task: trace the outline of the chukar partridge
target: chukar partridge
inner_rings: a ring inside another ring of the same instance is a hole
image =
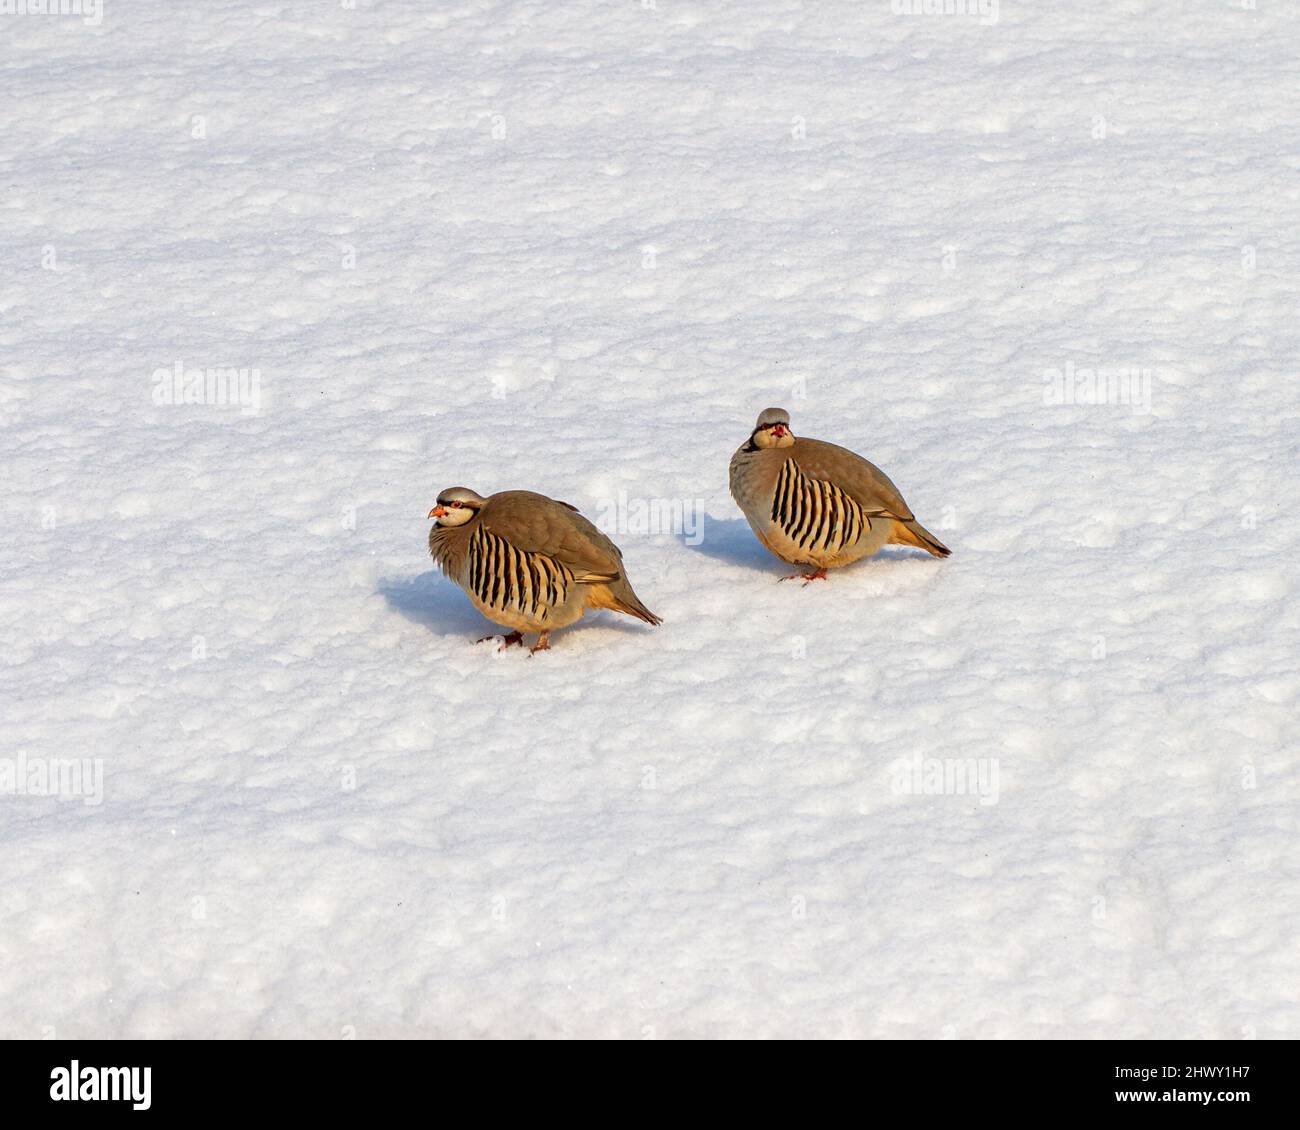
[[[918,547],[937,557],[947,557],[951,551],[917,522],[892,481],[879,468],[847,449],[821,441],[793,436],[788,412],[777,407],[762,411],[747,442],[735,453],[730,464],[730,490],[758,539],[780,559],[812,569],[784,578],[825,579],[827,569],[846,565],[872,554],[888,543]]]
[[[613,609],[657,626],[661,621],[640,602],[625,575],[620,551],[614,543],[571,505],[528,491],[505,491],[485,498],[465,487],[443,489],[428,516],[437,520],[429,535],[429,550],[442,572],[465,590],[474,606],[487,618],[511,629],[502,646],[522,644],[524,631],[540,633],[532,652],[549,648],[549,631],[573,624],[590,608]]]

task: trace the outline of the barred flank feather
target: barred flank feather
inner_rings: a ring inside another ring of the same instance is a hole
[[[568,567],[543,553],[519,551],[499,536],[480,525],[471,537],[468,553],[468,587],[488,609],[500,612],[514,612],[544,624],[553,608],[566,602],[571,588],[575,583],[574,573]]]
[[[871,521],[859,505],[840,488],[830,481],[810,478],[801,471],[794,459],[788,459],[783,465],[777,481],[772,504],[771,519],[800,549],[810,553],[834,554],[855,543],[862,534],[871,529]]]

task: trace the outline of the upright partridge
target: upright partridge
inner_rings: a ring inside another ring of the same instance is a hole
[[[548,649],[550,631],[575,623],[590,607],[616,610],[655,626],[662,621],[640,602],[624,573],[621,552],[613,542],[571,505],[528,491],[505,491],[485,498],[465,487],[442,490],[428,516],[437,520],[428,537],[431,555],[442,571],[465,591],[474,605],[486,618],[512,629],[502,645],[522,644],[523,631],[540,633],[532,652]]]
[[[730,463],[730,490],[758,539],[781,560],[813,570],[790,575],[808,581],[826,578],[826,569],[844,566],[872,554],[888,543],[920,547],[936,557],[948,557],[951,551],[919,524],[891,480],[871,463],[843,447],[812,439],[794,437],[787,411],[771,407],[760,414],[748,441],[737,450]]]

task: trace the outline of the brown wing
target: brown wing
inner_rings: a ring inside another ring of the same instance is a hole
[[[914,516],[896,487],[884,472],[865,459],[846,449],[830,443],[798,437],[793,447],[784,450],[795,460],[803,474],[811,478],[831,482],[856,502],[867,515],[892,517],[904,521],[912,521]]]
[[[530,491],[507,491],[491,496],[481,511],[479,521],[489,532],[503,539],[520,552],[544,554],[563,564],[581,583],[608,582],[622,575],[622,558],[617,546],[593,524],[568,504]]]

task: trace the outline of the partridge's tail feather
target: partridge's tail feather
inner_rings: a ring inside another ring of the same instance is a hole
[[[634,617],[652,625],[658,625],[663,621],[643,605],[626,581],[615,586],[605,585],[592,586],[590,603],[592,607],[611,609]]]
[[[950,550],[916,521],[912,520],[907,522],[895,521],[893,532],[889,540],[889,544],[899,544],[917,547],[926,551],[934,556],[942,558],[951,555]]]

